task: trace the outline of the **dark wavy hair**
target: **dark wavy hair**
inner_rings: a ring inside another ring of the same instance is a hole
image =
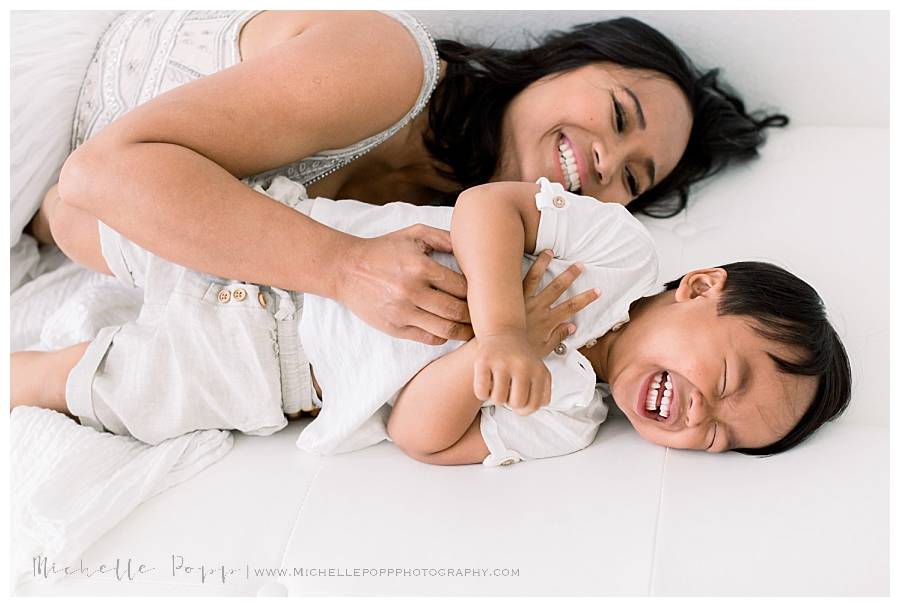
[[[811,286],[793,274],[775,265],[762,262],[737,262],[720,266],[728,273],[717,308],[717,314],[743,316],[753,319],[753,329],[763,337],[794,348],[799,351],[800,359],[793,362],[769,353],[781,373],[818,377],[817,389],[810,405],[796,425],[781,439],[765,447],[731,449],[742,454],[767,456],[787,451],[804,441],[826,422],[836,419],[846,410],[850,400],[852,379],[849,359],[842,342],[827,318],[823,301]],[[677,289],[683,277],[665,284],[665,290]]]
[[[747,113],[741,99],[720,80],[718,69],[701,72],[677,46],[657,30],[636,19],[625,17],[606,21],[578,25],[567,31],[552,31],[532,48],[511,51],[441,39],[437,41],[438,55],[447,62],[446,72],[429,103],[429,131],[424,138],[425,145],[434,158],[450,166],[444,174],[466,188],[488,182],[496,172],[501,146],[501,119],[510,101],[531,83],[545,76],[598,62],[611,62],[625,67],[653,70],[669,78],[685,93],[693,111],[693,124],[684,155],[671,173],[651,189],[629,203],[628,209],[657,217],[671,217],[686,207],[690,185],[722,170],[733,159],[748,159],[757,156],[757,149],[764,141],[764,128],[787,125],[788,117],[782,114]],[[457,193],[440,200],[439,204],[453,204]]]

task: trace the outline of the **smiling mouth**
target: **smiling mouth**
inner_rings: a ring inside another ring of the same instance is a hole
[[[570,145],[568,140],[564,135],[560,134],[560,138],[557,146],[558,156],[558,160],[565,183],[566,190],[579,194],[582,186],[577,163],[574,151]]]

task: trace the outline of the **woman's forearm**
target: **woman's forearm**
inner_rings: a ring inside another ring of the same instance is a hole
[[[340,270],[337,266],[358,238],[327,227],[280,203],[249,188],[221,167],[193,151],[177,145],[162,143],[130,143],[106,147],[85,145],[74,153],[66,163],[60,176],[59,193],[65,202],[88,211],[138,245],[170,261],[207,273],[232,279],[335,297]]]

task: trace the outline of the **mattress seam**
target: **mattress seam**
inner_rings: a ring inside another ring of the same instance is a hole
[[[657,503],[657,512],[654,524],[654,528],[651,547],[651,561],[648,581],[647,596],[653,596],[653,586],[656,570],[658,537],[660,528],[660,521],[662,513],[662,508],[665,480],[665,471],[670,451],[670,448],[666,447],[664,455],[659,487],[659,493]]]
[[[319,464],[300,503],[296,514],[294,523],[288,536],[287,541],[284,546],[280,560],[280,567],[285,568],[285,561],[289,547],[293,545],[293,540],[299,525],[302,513],[311,493],[313,487],[324,466],[326,457],[319,455]],[[277,579],[284,579],[280,577]]]

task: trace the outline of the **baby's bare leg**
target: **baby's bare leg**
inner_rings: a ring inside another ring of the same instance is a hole
[[[58,194],[58,188],[56,184],[48,191],[40,208],[25,231],[31,234],[42,244],[55,243],[66,256],[83,266],[101,273],[112,274],[102,255],[98,229],[97,218],[82,210],[65,203]]]
[[[10,384],[11,390],[10,410],[18,406],[26,405],[52,409],[72,417],[66,402],[66,383],[70,372],[81,358],[90,342],[84,342],[60,350],[44,352],[36,351],[15,352],[11,354]]]

